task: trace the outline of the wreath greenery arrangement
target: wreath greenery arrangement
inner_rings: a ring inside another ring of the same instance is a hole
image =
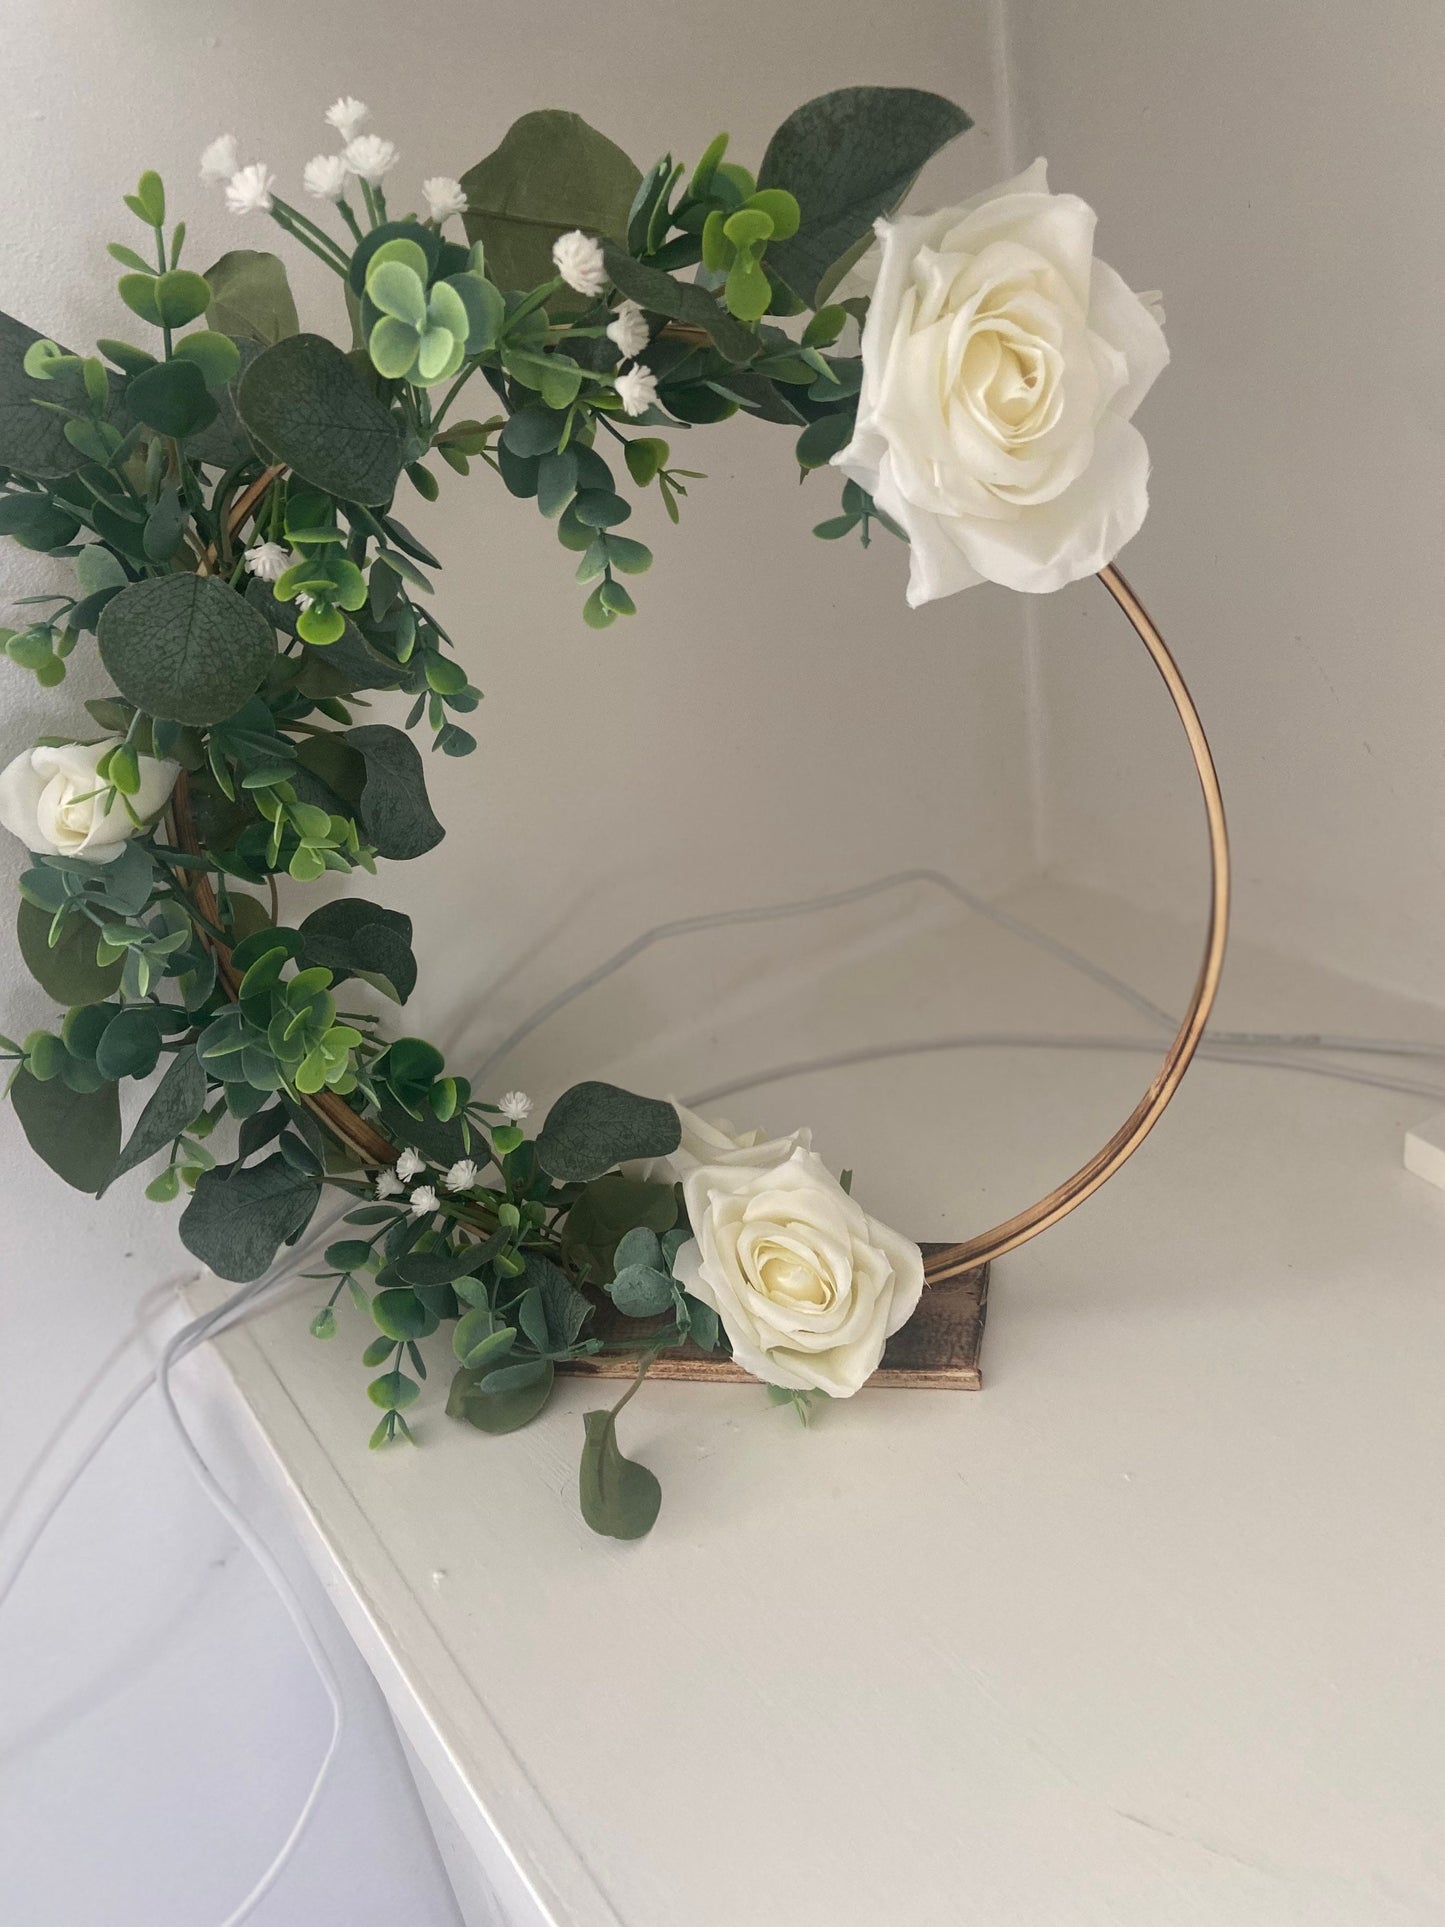
[[[742,410],[785,428],[803,474],[837,459],[848,477],[823,539],[886,528],[913,544],[913,599],[1027,571],[1032,528],[996,477],[953,477],[934,451],[921,486],[890,427],[882,361],[841,345],[851,324],[899,307],[887,236],[873,305],[849,273],[930,156],[970,125],[963,111],[929,92],[855,87],[811,100],[782,123],[753,175],[716,138],[691,172],[666,154],[646,172],[575,114],[529,113],[466,175],[423,183],[424,213],[392,214],[386,193],[398,155],[350,98],[327,113],[342,145],[304,170],[319,219],[280,199],[272,172],[222,136],[201,162],[236,214],[264,213],[342,279],[352,332],[348,348],[301,329],[282,261],[241,249],[196,273],[154,172],[124,198],[149,251],[116,243],[120,300],[151,332],[80,356],[0,315],[0,534],[74,566],[74,592],[34,598],[25,627],[0,632],[9,659],[53,687],[82,637],[93,637],[117,693],[89,704],[96,739],[44,739],[0,773],[0,818],[28,844],[17,931],[26,965],[66,1012],[58,1028],[0,1044],[15,1067],[8,1091],[32,1148],[70,1185],[97,1196],[138,1166],[157,1164],[147,1196],[185,1199],[181,1238],[222,1279],[252,1281],[305,1234],[326,1188],[350,1196],[346,1235],[326,1247],[326,1296],[311,1329],[330,1338],[348,1301],[367,1322],[374,1447],[402,1437],[427,1370],[420,1343],[446,1324],[457,1361],[447,1411],[487,1433],[515,1430],[547,1403],[557,1363],[602,1346],[590,1329],[601,1293],[634,1328],[639,1377],[666,1346],[725,1347],[784,1401],[856,1390],[923,1288],[919,1250],[867,1216],[799,1134],[766,1144],[600,1083],[574,1086],[531,1133],[525,1095],[480,1093],[426,1039],[384,1032],[377,1000],[405,1003],[417,979],[407,917],[353,893],[283,922],[276,888],[423,856],[441,841],[412,730],[452,757],[476,747],[464,722],[480,699],[428,599],[438,560],[398,516],[398,488],[435,499],[438,462],[464,476],[478,462],[551,521],[585,591],[583,621],[601,630],[628,614],[651,552],[627,533],[628,489],[656,489],[673,521],[697,471],[673,465],[677,437]],[[1101,446],[1117,381],[1038,305],[1062,268],[1042,255],[994,273],[993,362],[978,362],[958,299],[911,290],[908,327],[963,341],[952,374],[1038,468],[1082,384]],[[661,1502],[656,1478],[620,1454],[614,1422],[617,1409],[587,1414],[579,1493],[588,1524],[620,1538],[647,1532]],[[1040,172],[912,237],[899,222],[914,269],[1007,203],[1053,203]],[[1132,532],[1116,505],[1078,517],[1041,566],[1062,581],[1100,565],[1093,551]],[[1139,395],[1162,359],[1130,312],[1121,349]],[[1045,502],[1077,499],[1077,428]],[[363,719],[376,696],[408,699],[405,727]],[[120,1088],[156,1080],[125,1134]],[[1003,516],[1016,559],[988,561]],[[1081,328],[1108,338],[1084,290]]]

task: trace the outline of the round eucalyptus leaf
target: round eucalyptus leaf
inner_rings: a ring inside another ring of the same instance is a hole
[[[400,432],[391,414],[338,347],[320,336],[296,333],[266,350],[248,366],[237,385],[235,400],[240,420],[256,442],[313,486],[343,500],[380,507],[390,502],[403,464]]]
[[[187,358],[158,363],[132,378],[126,387],[126,404],[134,417],[159,433],[180,439],[201,430],[217,417],[217,404],[209,392],[203,369],[198,362]]]
[[[102,660],[123,695],[151,716],[197,725],[213,723],[232,714],[258,688],[275,653],[274,632],[247,599],[213,578],[179,574],[140,581],[125,588],[106,605],[96,631]]]

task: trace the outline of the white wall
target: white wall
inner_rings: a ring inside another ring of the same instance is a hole
[[[562,979],[657,916],[844,885],[906,863],[941,861],[977,884],[1004,886],[1028,870],[1027,719],[1017,606],[992,591],[910,618],[902,605],[904,558],[886,537],[865,557],[809,537],[835,500],[827,478],[796,488],[786,432],[741,422],[695,438],[705,470],[681,532],[639,515],[659,554],[636,619],[599,638],[581,626],[569,562],[539,518],[482,472],[406,516],[449,561],[440,601],[474,679],[486,689],[476,758],[437,769],[433,793],[451,840],[427,862],[387,870],[376,893],[415,912],[425,976],[414,1023],[485,1044]],[[933,86],[964,101],[980,123],[928,183],[938,198],[984,185],[1001,171],[991,16],[933,0],[839,12],[800,0],[596,8],[432,0],[304,8],[287,0],[10,0],[0,13],[0,71],[6,76],[0,305],[73,345],[140,330],[111,291],[105,242],[132,238],[119,198],[146,165],[162,168],[198,265],[230,246],[278,244],[270,224],[234,222],[193,178],[200,146],[226,127],[291,183],[323,139],[321,111],[342,90],[360,93],[404,150],[402,179],[466,168],[528,107],[562,104],[582,110],[644,161],[664,145],[694,156],[720,124],[755,159],[776,120],[807,95],[858,79]],[[277,1610],[189,1485],[157,1425],[132,1420],[55,1549],[40,1556],[2,1634],[9,1664],[28,1675],[15,1738],[0,1763],[0,1798],[16,1836],[5,1852],[7,1890],[21,1912],[74,1927],[193,1927],[241,1891],[301,1787],[325,1732],[321,1709]],[[132,1178],[99,1208],[70,1193],[33,1160],[8,1110],[1,1112],[0,1302],[11,1360],[0,1410],[0,1495],[150,1290],[185,1267],[168,1212],[146,1204]],[[256,1919],[317,1918],[329,1873],[338,1918],[450,1920],[375,1711],[362,1700],[352,1775],[320,1820],[308,1863]],[[0,754],[7,758],[104,686],[81,665],[58,699],[0,664]],[[9,944],[0,945],[0,1028],[18,1034],[53,1017]],[[295,281],[312,320],[335,319],[325,273],[300,256]],[[6,546],[0,581],[6,599],[46,585],[45,570]],[[21,853],[0,848],[0,891],[10,900]]]
[[[1256,939],[1439,1002],[1445,933],[1445,652],[1441,648],[1445,584],[1445,342],[1438,305],[1445,188],[1439,105],[1445,96],[1445,10],[1430,0],[1215,0],[1189,7],[1134,0],[1011,0],[1009,13],[1022,149],[1049,155],[1054,185],[1079,191],[1101,211],[1099,250],[1137,287],[1163,287],[1174,359],[1139,416],[1154,459],[1151,518],[1122,561],[1177,653],[1212,735],[1229,808],[1240,884],[1237,928]],[[1040,606],[1041,858],[1074,878],[1202,915],[1200,812],[1186,753],[1151,670],[1098,586],[1086,583]]]

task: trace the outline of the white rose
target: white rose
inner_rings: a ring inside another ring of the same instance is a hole
[[[712,1161],[693,1165],[682,1178],[685,1205],[695,1236],[677,1255],[673,1272],[685,1289],[717,1311],[739,1365],[764,1381],[797,1390],[817,1389],[839,1398],[854,1394],[878,1368],[887,1338],[907,1321],[917,1306],[925,1282],[920,1248],[866,1214],[799,1136],[717,1154]]]
[[[1077,197],[1050,194],[1041,159],[1021,176],[954,209],[876,224],[880,243],[877,279],[862,336],[863,378],[854,440],[833,459],[905,530],[912,548],[908,601],[913,607],[988,579],[1022,591],[1049,592],[1102,568],[1140,528],[1147,505],[1148,451],[1129,419],[1169,358],[1159,319],[1110,267],[1092,258],[1095,214]]]
[[[96,863],[110,862],[121,854],[124,843],[160,813],[170,795],[179,772],[178,763],[139,755],[139,791],[125,800],[114,794],[97,774],[98,763],[122,739],[113,737],[91,744],[70,744],[26,750],[0,772],[0,822],[33,852],[41,855],[77,857]]]

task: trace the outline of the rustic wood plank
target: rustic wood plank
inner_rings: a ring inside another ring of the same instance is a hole
[[[914,1317],[888,1342],[882,1363],[869,1385],[914,1389],[980,1390],[981,1386],[980,1353],[987,1308],[989,1268],[987,1264],[948,1282],[926,1288]],[[649,1377],[707,1383],[755,1382],[728,1358],[715,1357],[690,1344],[662,1353],[651,1368]],[[633,1356],[620,1353],[603,1354],[557,1363],[558,1372],[594,1377],[630,1377],[635,1369]],[[597,1309],[591,1331],[608,1343],[634,1338],[662,1321],[623,1320],[605,1298]],[[943,1245],[924,1245],[925,1258]]]

